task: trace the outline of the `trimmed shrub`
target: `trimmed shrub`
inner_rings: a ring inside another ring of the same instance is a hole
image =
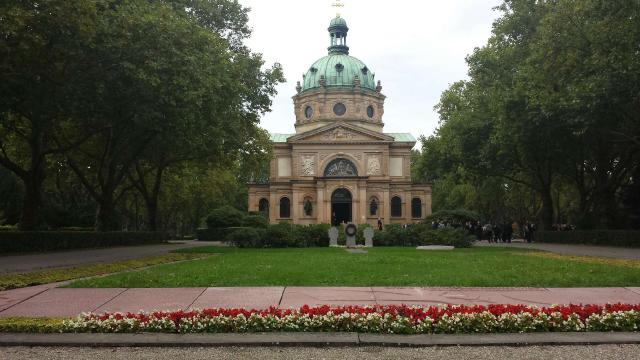
[[[242,228],[236,228],[225,237],[225,242],[231,244],[240,248],[259,248],[264,246],[264,239],[266,234],[266,230],[262,229],[247,227]]]
[[[471,247],[474,238],[463,229],[449,228],[433,230],[430,226],[422,224],[418,224],[403,228],[400,225],[394,224],[385,227],[383,231],[376,232],[374,236],[374,246],[408,246],[412,247],[430,245],[448,245],[458,248]]]
[[[297,247],[328,247],[330,240],[328,234],[328,230],[330,229],[330,225],[326,224],[320,224],[316,225],[306,225],[308,226],[296,225],[292,227],[292,242]]]
[[[0,253],[21,252],[38,252],[47,251],[92,248],[156,244],[166,242],[169,238],[168,234],[163,232],[89,232],[71,231],[65,232],[59,231],[37,232],[18,232],[11,231],[7,232],[0,232]]]
[[[580,244],[591,245],[616,246],[623,247],[640,247],[640,231],[618,230],[591,230],[587,231],[540,231],[535,234],[535,241],[542,243]]]
[[[213,229],[233,227],[238,227],[243,225],[243,221],[246,214],[232,207],[226,206],[220,208],[213,210],[206,220],[207,226],[209,229]]]
[[[260,215],[248,215],[243,219],[242,224],[245,227],[249,227],[266,229],[266,228],[270,226],[268,221],[264,216]]]
[[[282,223],[271,225],[266,229],[266,233],[264,241],[264,246],[267,247],[279,248],[292,247],[296,247],[296,245],[293,236],[292,225],[282,222]]]

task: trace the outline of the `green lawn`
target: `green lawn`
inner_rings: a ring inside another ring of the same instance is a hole
[[[421,251],[411,248],[370,248],[368,254],[351,254],[339,248],[279,249],[245,249],[209,247],[184,250],[183,252],[209,252],[221,255],[184,263],[161,265],[144,270],[73,282],[72,287],[197,287],[220,286],[269,286],[273,285],[300,286],[470,286],[493,287],[590,287],[617,286],[640,286],[640,262],[624,263],[590,263],[560,256],[551,257],[539,256],[541,252],[500,248],[483,248],[457,249],[453,251]]]

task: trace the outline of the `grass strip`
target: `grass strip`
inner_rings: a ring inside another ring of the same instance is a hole
[[[182,254],[194,251],[221,255],[195,261],[159,266],[139,271],[77,281],[68,286],[76,288],[106,288],[201,287],[268,286],[417,286],[508,287],[619,287],[640,286],[640,268],[620,266],[616,263],[605,262],[580,262],[563,257],[524,256],[534,251],[508,248],[484,248],[456,249],[452,251],[423,251],[412,248],[377,247],[366,249],[367,253],[353,254],[339,248],[241,249],[226,247],[209,247],[197,249],[181,250]]]
[[[516,255],[530,256],[542,258],[577,262],[579,263],[590,264],[609,265],[625,267],[625,268],[640,269],[640,261],[636,260],[626,259],[609,258],[588,256],[581,256],[565,255],[549,252],[532,252],[524,253],[513,253]]]
[[[55,269],[24,273],[6,274],[0,276],[0,291],[69,280],[102,275],[144,268],[156,265],[171,263],[182,261],[198,259],[209,256],[208,254],[194,253],[170,253],[165,255],[145,257],[141,258],[109,263],[100,263],[67,268]]]
[[[31,317],[16,317],[14,318],[0,318],[0,333],[58,333],[63,331],[63,322],[64,318],[51,318],[39,317],[35,318]]]

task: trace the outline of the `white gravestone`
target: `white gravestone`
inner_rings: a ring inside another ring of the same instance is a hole
[[[339,232],[337,228],[336,227],[332,227],[328,230],[328,234],[330,239],[330,245],[328,246],[337,246],[338,244],[337,239],[338,241]]]
[[[363,234],[365,238],[365,247],[373,247],[373,240],[374,232],[373,228],[369,227],[367,227],[363,232]]]

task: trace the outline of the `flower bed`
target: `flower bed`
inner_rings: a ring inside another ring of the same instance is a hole
[[[462,333],[564,332],[601,331],[638,331],[640,327],[640,305],[618,304],[603,305],[575,305],[543,307],[516,305],[462,306],[423,307],[393,306],[304,307],[293,310],[271,308],[263,310],[229,309],[211,309],[188,311],[141,313],[135,314],[130,313],[82,314],[78,318],[64,321],[63,331],[70,332],[132,333],[139,332],[190,333],[286,332],[348,332],[397,334]]]

